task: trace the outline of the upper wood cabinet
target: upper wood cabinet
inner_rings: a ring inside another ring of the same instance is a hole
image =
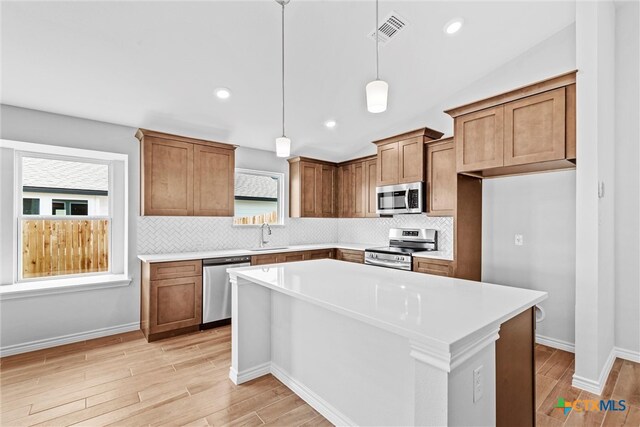
[[[194,144],[194,166],[193,170],[194,176],[193,182],[194,186],[194,215],[201,216],[232,216],[234,212],[234,179],[235,163],[233,150]]]
[[[455,212],[456,202],[456,182],[457,178],[455,149],[454,145],[453,138],[448,138],[433,142],[427,143],[427,210],[428,216],[453,216]]]
[[[295,158],[289,159],[290,167],[290,204],[289,208],[291,217],[340,217],[344,218],[365,217],[377,217],[376,210],[375,190],[376,184],[376,159],[373,155],[339,164],[308,158]]]
[[[290,198],[289,211],[290,217],[335,217],[337,213],[336,187],[337,175],[336,165],[329,163],[307,158],[298,157],[289,159],[290,167]]]
[[[353,168],[353,164],[343,164],[338,166],[337,195],[338,193],[338,217],[352,217],[354,210],[354,189]]]
[[[502,176],[560,169],[575,168],[575,111],[576,107],[575,88],[575,72],[571,72],[499,95],[446,111],[454,118],[454,134],[456,149],[456,170],[460,173],[471,173],[480,177]]]
[[[374,142],[377,146],[377,178],[376,182],[377,186],[383,186],[422,181],[424,180],[424,142],[440,138],[443,134],[440,132],[427,128],[423,128]]]
[[[365,217],[375,217],[379,216],[376,212],[377,206],[377,195],[376,191],[377,175],[377,160],[375,158],[364,161],[365,167],[365,180],[366,186],[365,190],[366,194],[365,201]]]
[[[361,161],[353,164],[353,213],[352,217],[365,217],[366,209],[366,201],[367,193],[365,173],[365,162]]]
[[[163,216],[234,216],[234,186],[235,146],[231,145],[167,134],[143,129],[139,129],[136,134],[141,146],[141,214]]]

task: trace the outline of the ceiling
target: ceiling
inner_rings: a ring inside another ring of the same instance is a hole
[[[131,126],[147,128],[274,151],[274,140],[281,132],[280,55],[280,7],[273,0],[251,1],[220,1],[2,2],[2,103]],[[408,19],[410,26],[380,50],[380,77],[390,83],[389,108],[384,114],[367,113],[364,86],[375,77],[375,43],[366,36],[374,28],[375,10],[373,1],[316,1],[292,0],[286,10],[286,91],[287,135],[291,138],[293,155],[312,155],[331,160],[344,160],[367,145],[372,140],[392,135],[396,124],[414,118],[416,127],[429,124],[423,113],[440,101],[575,21],[575,3],[559,1],[482,2],[380,1],[380,20],[393,10]],[[442,27],[454,17],[463,17],[466,23],[460,33],[448,37]],[[216,87],[230,87],[233,96],[223,103],[212,94]],[[328,130],[322,123],[333,118],[339,124]]]

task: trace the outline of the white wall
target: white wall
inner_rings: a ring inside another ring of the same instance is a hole
[[[632,352],[640,357],[640,193],[640,107],[640,4],[636,2],[619,2],[616,7],[615,92],[615,220],[615,302],[616,307],[615,320],[615,343],[617,347]]]
[[[574,344],[575,263],[575,171],[556,172],[488,180],[483,181],[483,246],[482,275],[483,281],[549,292],[549,298],[541,304],[546,313],[546,318],[537,325],[537,334],[570,346]],[[524,243],[521,247],[514,244],[514,234],[523,234]]]
[[[89,333],[106,334],[138,328],[139,318],[139,264],[136,259],[136,223],[135,218],[138,208],[139,157],[135,129],[116,125],[2,105],[0,111],[2,124],[0,138],[5,139],[77,148],[123,153],[129,155],[129,263],[128,268],[133,280],[130,286],[71,293],[6,300],[0,301],[0,347],[45,343],[57,338],[75,339]],[[13,195],[3,188],[2,195],[2,206],[12,206]],[[11,216],[2,216],[3,230],[6,224],[11,224]],[[2,284],[8,276],[3,273]]]

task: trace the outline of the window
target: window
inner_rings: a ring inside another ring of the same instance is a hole
[[[36,198],[27,198],[23,197],[23,215],[38,215],[40,211],[40,200]]]
[[[260,225],[264,223],[272,225],[284,225],[283,210],[284,186],[284,174],[271,172],[240,169],[235,170],[235,208],[234,225]]]
[[[109,194],[110,182],[110,161],[47,156],[30,153],[23,153],[18,156],[22,204],[22,215],[18,218],[19,228],[19,279],[26,279],[72,275],[106,273],[111,272],[111,223]]]

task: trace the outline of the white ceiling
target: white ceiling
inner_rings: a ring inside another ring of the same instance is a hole
[[[251,1],[155,2],[117,1],[105,2],[2,2],[2,103],[126,125],[176,133],[274,151],[274,138],[280,135],[280,7],[273,0]],[[364,85],[375,77],[375,43],[365,36],[374,28],[374,1],[318,1],[292,0],[286,10],[287,134],[292,140],[292,154],[314,155],[331,160],[344,160],[374,139],[389,136],[395,124],[415,117],[415,127],[428,125],[429,118],[421,116],[428,108],[575,21],[575,3],[558,1],[482,2],[380,1],[380,20],[393,9],[409,20],[410,26],[380,52],[380,77],[390,83],[389,109],[377,115],[366,112]],[[462,31],[453,37],[443,34],[443,25],[457,15],[466,20]],[[225,102],[218,101],[212,90],[223,86],[232,89],[232,98]],[[336,119],[339,125],[331,131],[322,125],[328,119]]]

